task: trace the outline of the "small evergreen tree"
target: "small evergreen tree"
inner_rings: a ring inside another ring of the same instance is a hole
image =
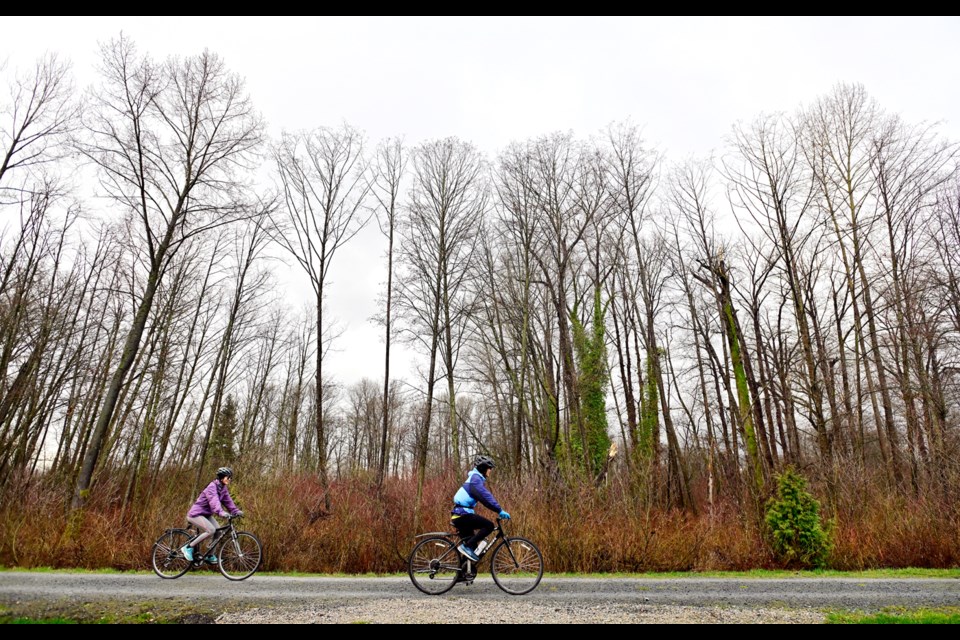
[[[820,513],[820,503],[808,492],[806,479],[792,468],[788,469],[777,478],[777,494],[768,501],[765,519],[771,544],[778,558],[788,566],[795,566],[820,568],[825,566],[832,548],[831,537],[832,523],[822,524]]]
[[[231,465],[235,459],[234,443],[237,429],[237,411],[235,402],[232,395],[228,395],[226,401],[218,413],[211,438],[208,458],[217,466]]]

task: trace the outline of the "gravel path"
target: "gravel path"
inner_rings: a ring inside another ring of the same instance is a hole
[[[460,585],[447,595],[431,598],[416,591],[407,578],[299,578],[256,576],[242,583],[229,582],[216,573],[192,573],[171,582],[149,574],[109,574],[0,572],[0,606],[11,612],[55,604],[61,612],[66,602],[81,605],[89,612],[104,604],[179,603],[204,603],[219,622],[494,622],[498,621],[567,623],[577,622],[820,622],[825,609],[874,611],[887,606],[920,607],[960,606],[960,579],[859,579],[843,578],[743,579],[721,578],[632,579],[545,578],[536,592],[516,598],[502,593],[489,577],[481,577],[471,586]]]
[[[606,623],[623,624],[732,623],[818,624],[824,621],[824,613],[811,609],[790,610],[770,608],[655,606],[628,603],[547,605],[533,601],[514,599],[499,603],[493,608],[486,603],[479,604],[473,598],[447,597],[440,599],[402,599],[376,600],[354,604],[340,604],[332,603],[275,609],[254,609],[236,614],[224,614],[215,621],[221,624],[421,624],[508,623],[589,624]]]

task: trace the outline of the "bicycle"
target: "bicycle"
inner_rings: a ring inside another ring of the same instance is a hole
[[[234,521],[240,516],[230,516],[226,525],[216,529],[206,555],[217,555],[216,564],[221,574],[230,581],[239,581],[247,579],[259,569],[263,561],[262,544],[254,534],[234,529]],[[152,564],[154,572],[163,579],[177,579],[190,570],[211,564],[198,551],[193,562],[186,559],[181,550],[201,533],[191,524],[187,529],[169,529],[154,543],[152,553]]]
[[[415,536],[424,539],[416,544],[408,559],[408,571],[410,579],[418,590],[429,595],[442,595],[461,582],[471,585],[477,576],[477,564],[457,552],[457,546],[463,539],[458,533],[442,532],[432,532]],[[525,538],[507,536],[501,519],[497,517],[493,540],[479,550],[480,562],[492,548],[491,574],[498,587],[510,595],[524,595],[534,590],[542,579],[544,568],[542,554],[533,542]]]

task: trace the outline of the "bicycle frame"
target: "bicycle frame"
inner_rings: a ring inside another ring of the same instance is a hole
[[[435,531],[416,535],[415,538],[438,537],[443,537],[456,538],[461,541],[463,539],[457,531]],[[507,536],[502,526],[503,521],[499,518],[496,518],[496,525],[492,533],[496,534],[491,544],[488,545],[481,556],[499,540]]]
[[[212,553],[215,548],[222,542],[228,531],[232,537],[235,531],[233,522],[236,517],[231,515],[224,526],[216,529],[211,537],[208,547],[208,553]],[[204,559],[202,557],[197,557],[192,564],[198,566],[203,563]],[[199,532],[193,536],[188,544],[193,542],[204,532]],[[194,524],[189,524],[187,531],[197,528]]]
[[[479,555],[480,560],[482,561],[486,554],[496,547],[498,542],[506,538],[506,533],[503,528],[503,521],[498,517],[496,520],[496,526],[493,532],[493,537],[490,541],[484,548]]]
[[[478,556],[480,560],[476,562],[461,556],[461,564],[463,571],[467,574],[475,572],[475,565],[478,565],[489,552],[496,547],[499,542],[507,537],[506,533],[503,528],[503,520],[498,517],[496,520],[496,525],[493,533],[493,537]],[[457,532],[443,531],[445,532],[434,532],[416,535],[415,538],[436,537],[446,537],[451,539],[452,541],[461,542],[465,539]],[[512,559],[516,562],[513,552],[508,548]]]

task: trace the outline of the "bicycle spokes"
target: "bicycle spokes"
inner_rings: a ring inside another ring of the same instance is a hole
[[[459,581],[470,585],[476,577],[478,562],[471,561],[457,552],[457,539],[451,534],[424,534],[425,539],[415,546],[408,560],[408,573],[415,586],[421,591],[430,595],[439,595],[448,591]],[[499,528],[490,545],[481,550],[481,559],[492,550],[491,572],[495,583],[504,591],[513,595],[522,595],[533,591],[542,579],[544,567],[542,555],[534,543],[525,538],[507,538],[503,531],[502,523],[498,521]]]
[[[461,573],[460,559],[453,543],[445,538],[430,538],[420,542],[415,548],[408,561],[408,573],[415,586],[425,593],[432,595],[443,593],[453,587]]]
[[[543,572],[543,562],[541,553],[531,541],[521,538],[512,538],[507,540],[496,549],[494,553],[491,570],[495,581],[505,592],[516,595],[520,595],[531,592],[540,582]]]
[[[189,570],[191,564],[184,556],[181,551],[182,547],[189,542],[190,536],[183,530],[170,530],[160,537],[154,545],[152,553],[152,566],[157,575],[165,579],[173,579],[179,577]]]
[[[255,535],[245,532],[234,532],[219,546],[219,567],[222,574],[230,580],[242,580],[254,574],[259,567],[262,560],[262,545]]]

